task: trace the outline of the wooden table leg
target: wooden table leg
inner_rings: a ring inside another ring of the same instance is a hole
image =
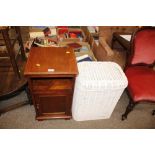
[[[8,29],[4,29],[3,28],[2,33],[5,43],[8,53],[9,54],[11,63],[13,67],[13,69],[15,73],[18,77],[20,80],[20,72],[17,65],[15,58],[15,55],[13,47],[12,48],[11,43],[8,32]]]

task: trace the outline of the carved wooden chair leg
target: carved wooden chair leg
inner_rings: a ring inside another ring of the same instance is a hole
[[[155,110],[153,110],[152,113],[152,115],[155,115]]]
[[[132,111],[136,104],[132,101],[130,99],[130,101],[127,107],[125,112],[122,116],[122,120],[128,119],[127,118],[128,114]]]

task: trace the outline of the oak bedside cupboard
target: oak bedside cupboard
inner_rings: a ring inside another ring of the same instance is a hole
[[[32,47],[30,51],[24,74],[27,77],[30,93],[32,97],[32,101],[35,108],[36,114],[36,118],[37,120],[41,120],[55,118],[59,118],[70,119],[72,115],[71,114],[72,99],[73,95],[74,88],[75,78],[78,73],[77,65],[75,56],[74,51],[70,48],[62,47],[64,48],[54,47]]]

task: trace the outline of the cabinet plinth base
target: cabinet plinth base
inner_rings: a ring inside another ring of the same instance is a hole
[[[49,120],[54,119],[62,119],[69,120],[73,117],[72,116],[60,115],[50,115],[46,116],[36,116],[36,120],[40,121],[44,120],[48,120],[51,119]]]

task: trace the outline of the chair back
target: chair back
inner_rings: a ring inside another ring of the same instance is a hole
[[[155,28],[151,27],[147,28],[142,28],[135,32],[132,37],[131,44],[131,55],[129,59],[129,64],[132,65],[140,64],[151,65],[155,62]]]

